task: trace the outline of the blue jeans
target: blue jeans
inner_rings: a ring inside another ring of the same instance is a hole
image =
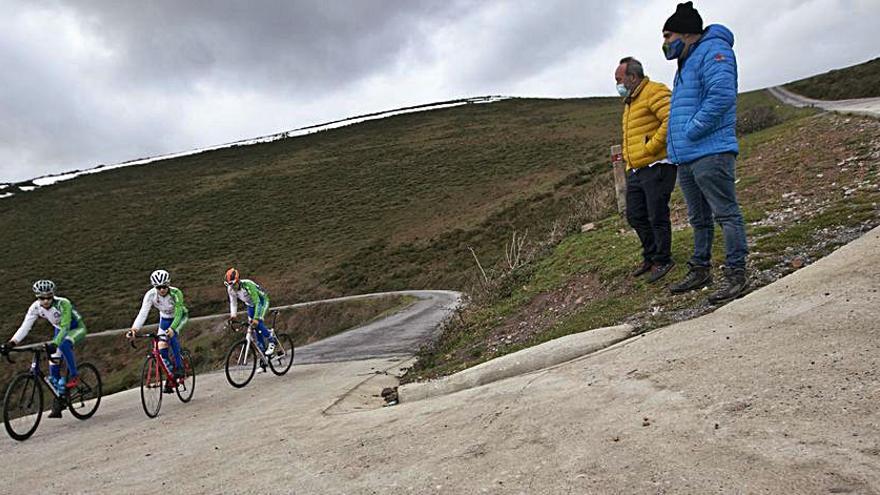
[[[692,162],[678,165],[678,181],[687,204],[689,221],[694,230],[694,252],[689,264],[708,268],[710,264],[714,230],[713,218],[722,228],[726,254],[725,265],[731,268],[744,268],[748,251],[743,217],[737,201],[735,189],[735,154],[725,153],[706,156]]]

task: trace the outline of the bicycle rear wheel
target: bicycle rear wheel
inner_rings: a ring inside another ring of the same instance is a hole
[[[96,411],[100,403],[102,395],[102,381],[99,373],[95,366],[89,363],[83,363],[78,366],[79,385],[68,391],[68,408],[72,415],[78,419],[83,420],[90,418]]]
[[[183,380],[176,388],[176,392],[179,399],[185,403],[189,402],[193,396],[195,383],[195,372],[192,364],[191,355],[189,351],[184,348],[181,352],[181,361],[182,359],[185,375]]]
[[[163,383],[161,367],[155,357],[151,355],[146,358],[143,365],[141,377],[141,384],[140,388],[142,404],[144,411],[148,417],[153,418],[157,416],[161,407],[163,392]]]
[[[7,388],[3,401],[3,416],[5,428],[10,437],[18,441],[23,441],[29,438],[35,431],[41,419],[43,402],[42,390],[36,377],[28,373],[22,373],[15,377]]]
[[[228,381],[234,388],[241,388],[248,384],[255,374],[257,363],[256,351],[253,347],[248,345],[247,339],[242,339],[231,346],[227,354],[225,362],[225,373]]]
[[[275,353],[269,360],[269,365],[273,373],[279,376],[286,374],[292,366],[295,351],[292,338],[287,334],[279,334],[275,336],[277,341]]]

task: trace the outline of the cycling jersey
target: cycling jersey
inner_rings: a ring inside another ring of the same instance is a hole
[[[49,321],[56,330],[53,343],[59,347],[64,339],[68,338],[76,343],[80,342],[84,338],[86,331],[85,326],[81,316],[68,299],[56,296],[50,308],[44,308],[38,299],[30,306],[20,327],[11,339],[19,343],[27,336],[37,319],[41,317]],[[71,329],[75,330],[71,334]]]
[[[159,311],[161,319],[171,319],[170,328],[176,332],[185,324],[188,318],[188,311],[184,303],[184,299],[182,291],[175,287],[170,287],[168,293],[164,296],[159,295],[157,288],[152,288],[145,293],[140,311],[131,327],[138,331],[145,323],[151,307],[156,307]]]
[[[227,286],[227,290],[230,303],[230,315],[234,317],[237,313],[238,303],[239,299],[249,307],[254,307],[254,319],[262,320],[269,306],[269,299],[268,294],[260,285],[253,281],[248,279],[241,279],[239,289],[235,290],[231,285]]]

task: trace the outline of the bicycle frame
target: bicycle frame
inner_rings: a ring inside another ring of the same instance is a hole
[[[239,356],[239,361],[242,361],[244,356],[251,352],[251,347],[252,345],[258,349],[259,348],[255,334],[255,329],[246,324],[240,324],[247,327],[245,338],[246,340],[246,345]],[[266,368],[269,364],[269,360],[262,351],[254,353],[259,357],[261,367]],[[274,338],[275,336],[274,328],[269,328],[270,337]],[[273,327],[274,325],[274,318],[273,320]]]
[[[255,329],[245,321],[230,320],[229,324],[233,331],[239,331],[243,328],[246,328],[245,338],[246,344],[238,358],[239,363],[243,361],[243,357],[247,355],[251,350],[252,345],[259,350],[257,343],[257,338],[255,334]],[[276,337],[274,328],[276,323],[279,312],[278,310],[272,310],[272,325],[268,328],[271,339]],[[264,370],[269,364],[269,357],[268,359],[262,351],[254,353],[259,357],[259,364]]]
[[[159,381],[158,383],[162,384],[162,372],[164,372],[165,380],[173,380],[176,386],[178,385],[177,381],[173,379],[173,373],[168,368],[159,351],[159,336],[156,334],[145,334],[143,335],[139,335],[139,337],[152,339],[151,350],[146,353],[147,357],[151,356],[159,363],[161,371],[159,371],[160,376],[156,377]],[[153,377],[147,377],[152,381]],[[133,341],[131,346],[134,346]]]
[[[33,353],[32,361],[28,372],[40,381],[42,381],[56,398],[65,398],[67,395],[65,390],[65,394],[61,395],[52,384],[49,379],[42,371],[40,366],[41,356],[44,351],[41,349],[29,349],[25,348],[20,350],[13,350],[13,352],[24,352],[28,351]],[[12,359],[7,356],[7,361],[14,363]],[[47,356],[47,360],[51,360],[51,357]]]

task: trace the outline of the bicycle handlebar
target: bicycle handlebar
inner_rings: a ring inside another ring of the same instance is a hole
[[[30,352],[36,354],[43,352],[43,349],[40,347],[32,347],[25,347],[17,348],[19,347],[10,348],[6,349],[6,352],[2,354],[8,363],[15,364],[15,360],[12,359],[9,354],[12,353],[19,353]]]
[[[136,348],[135,341],[134,343],[134,338],[146,338],[155,339],[159,337],[159,335],[157,334],[149,333],[145,333],[143,334],[135,334],[133,338],[127,337],[125,337],[129,339],[129,343],[132,348]]]

